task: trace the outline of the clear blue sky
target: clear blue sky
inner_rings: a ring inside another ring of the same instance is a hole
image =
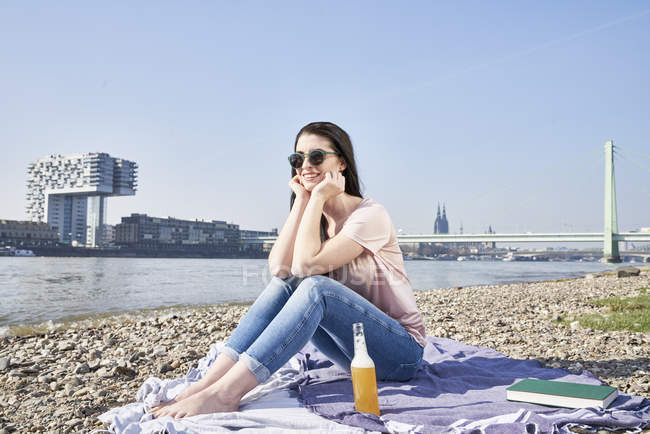
[[[183,2],[6,2],[0,5],[0,218],[25,219],[26,164],[51,154],[103,152],[139,163],[139,189],[136,196],[108,199],[109,224],[135,211],[152,215],[235,221],[243,228],[263,230],[281,226],[288,212],[289,155],[297,131],[309,121],[326,120],[339,124],[352,136],[365,193],[387,206],[396,228],[412,233],[432,232],[436,203],[446,203],[451,231],[484,232],[490,224],[499,232],[599,231],[603,224],[603,142],[612,138],[622,151],[616,163],[620,230],[650,226],[650,159],[637,154],[650,155],[650,3],[643,1],[453,2],[415,1],[295,2],[205,1]]]

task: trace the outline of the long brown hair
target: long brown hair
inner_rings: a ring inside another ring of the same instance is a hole
[[[360,183],[357,171],[353,148],[349,135],[340,127],[330,122],[313,122],[304,126],[297,134],[294,145],[294,152],[296,149],[298,140],[302,134],[311,134],[326,138],[330,141],[335,150],[340,153],[340,157],[345,161],[346,167],[342,173],[345,178],[345,192],[355,197],[363,198],[360,189]],[[320,229],[321,243],[329,238],[327,233],[328,225],[326,218],[322,214],[321,219]],[[293,206],[296,195],[292,191],[290,199],[290,210]],[[292,166],[291,171],[291,179],[298,173]]]

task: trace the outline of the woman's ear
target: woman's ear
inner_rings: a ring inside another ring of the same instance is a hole
[[[346,162],[341,159],[339,159],[339,172],[343,172],[347,167]]]

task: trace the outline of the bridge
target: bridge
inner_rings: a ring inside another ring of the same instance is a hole
[[[650,242],[650,232],[618,232],[614,171],[614,142],[610,140],[605,143],[605,159],[604,228],[603,232],[587,233],[544,233],[480,234],[401,234],[397,236],[399,243],[486,243],[491,242],[524,243],[581,242],[596,242],[603,243],[602,262],[621,262],[621,256],[618,245],[619,242]],[[246,244],[273,244],[276,239],[273,235],[242,240]],[[634,252],[634,256],[638,256],[646,262],[650,262],[650,256],[640,252]],[[629,256],[633,252],[626,252],[624,256]]]
[[[512,255],[516,258],[526,258],[536,260],[569,260],[573,259],[592,260],[599,260],[602,256],[602,252],[596,251],[562,250],[553,250],[551,251],[531,251],[517,252]],[[620,257],[626,261],[631,261],[645,263],[650,263],[650,252],[628,251],[620,251]]]

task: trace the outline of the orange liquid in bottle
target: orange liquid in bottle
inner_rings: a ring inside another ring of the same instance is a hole
[[[375,367],[367,368],[351,367],[351,371],[355,404],[355,409],[360,412],[372,413],[379,416],[380,412],[378,402]]]
[[[357,411],[375,414],[379,416],[380,412],[378,400],[378,393],[376,381],[375,366],[367,351],[364,332],[362,323],[354,323],[353,326],[354,350],[355,350],[354,357],[350,365],[355,403],[355,408]]]

